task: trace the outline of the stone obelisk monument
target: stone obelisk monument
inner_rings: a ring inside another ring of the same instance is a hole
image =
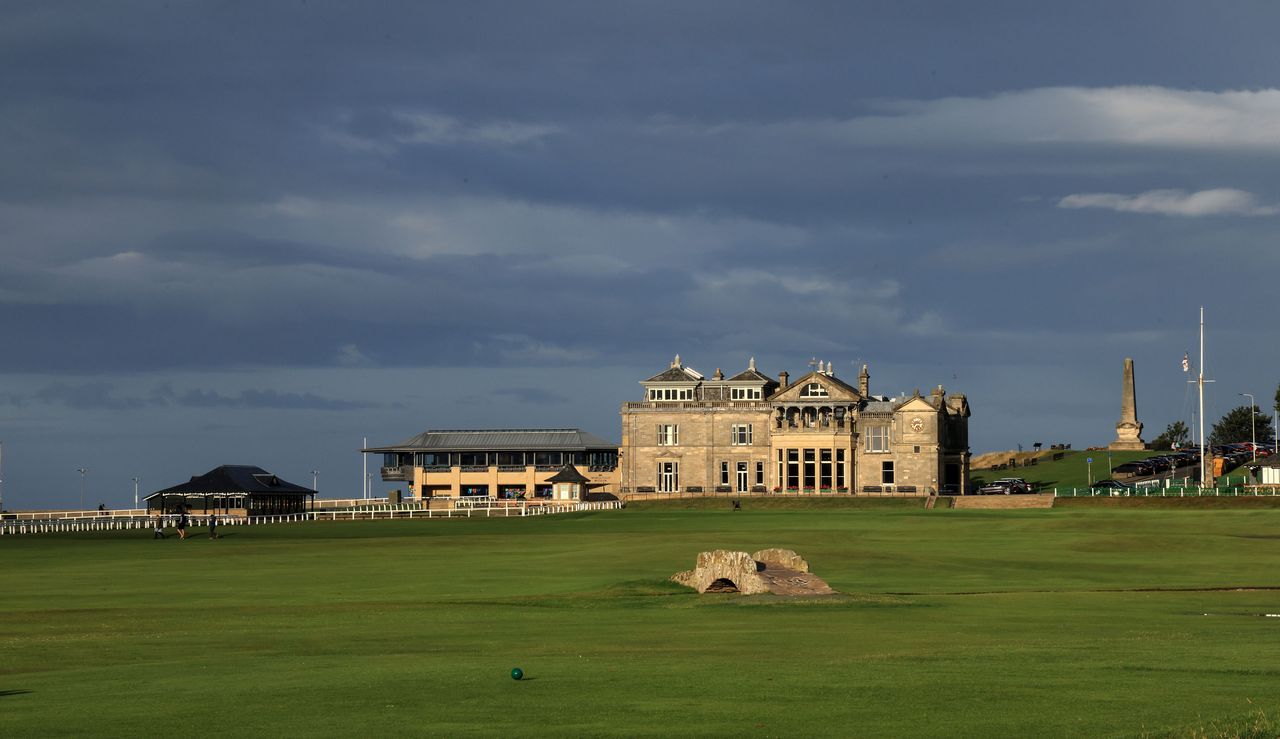
[[[1112,450],[1140,450],[1145,449],[1145,444],[1141,437],[1143,424],[1136,419],[1136,401],[1133,359],[1127,357],[1124,362],[1121,419],[1116,425],[1117,438],[1107,447]]]

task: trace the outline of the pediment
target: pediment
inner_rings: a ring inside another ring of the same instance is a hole
[[[905,401],[894,410],[897,412],[936,412],[936,408],[921,396],[913,396]]]
[[[820,403],[854,403],[862,400],[860,393],[853,387],[831,376],[814,371],[804,376],[788,387],[770,397],[770,402]]]

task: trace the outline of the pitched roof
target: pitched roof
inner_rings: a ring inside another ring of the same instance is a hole
[[[703,379],[701,375],[684,367],[672,367],[644,381],[645,382],[684,382],[697,381]]]
[[[565,466],[547,480],[547,482],[554,483],[585,483],[590,482],[590,479],[584,475],[573,465],[570,464]]]
[[[579,429],[498,429],[494,430],[427,430],[397,445],[369,448],[362,450],[368,452],[391,451],[468,451],[472,450],[491,451],[514,450],[563,451],[583,451],[589,449],[617,449],[617,444]]]
[[[768,383],[775,383],[776,381],[761,373],[753,368],[750,368],[728,379],[728,382],[756,381]]]
[[[287,482],[259,467],[243,465],[224,465],[199,476],[194,476],[187,482],[157,491],[148,497],[165,494],[312,494],[312,489]]]
[[[847,395],[857,398],[863,397],[859,390],[832,375],[812,371],[791,383],[785,388],[777,391],[770,399],[774,400],[789,396],[799,396],[800,388],[812,382],[829,385]]]

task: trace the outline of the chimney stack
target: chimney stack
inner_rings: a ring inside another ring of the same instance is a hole
[[[869,397],[869,380],[870,376],[868,370],[868,366],[864,364],[859,375],[859,392],[864,397]]]
[[[789,373],[784,370],[779,373],[779,390],[785,390],[789,385]]]

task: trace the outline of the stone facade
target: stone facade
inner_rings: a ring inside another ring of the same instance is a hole
[[[784,372],[775,380],[757,371],[753,359],[746,370],[727,380],[719,370],[710,379],[683,365],[678,355],[667,370],[643,382],[646,400],[622,404],[621,487],[622,493],[686,492],[797,492],[866,494],[883,493],[928,494],[944,491],[963,492],[968,490],[969,458],[967,431],[968,405],[964,395],[947,395],[940,385],[931,394],[892,399],[872,396],[865,365],[856,388],[836,378],[829,363],[791,383]]]

